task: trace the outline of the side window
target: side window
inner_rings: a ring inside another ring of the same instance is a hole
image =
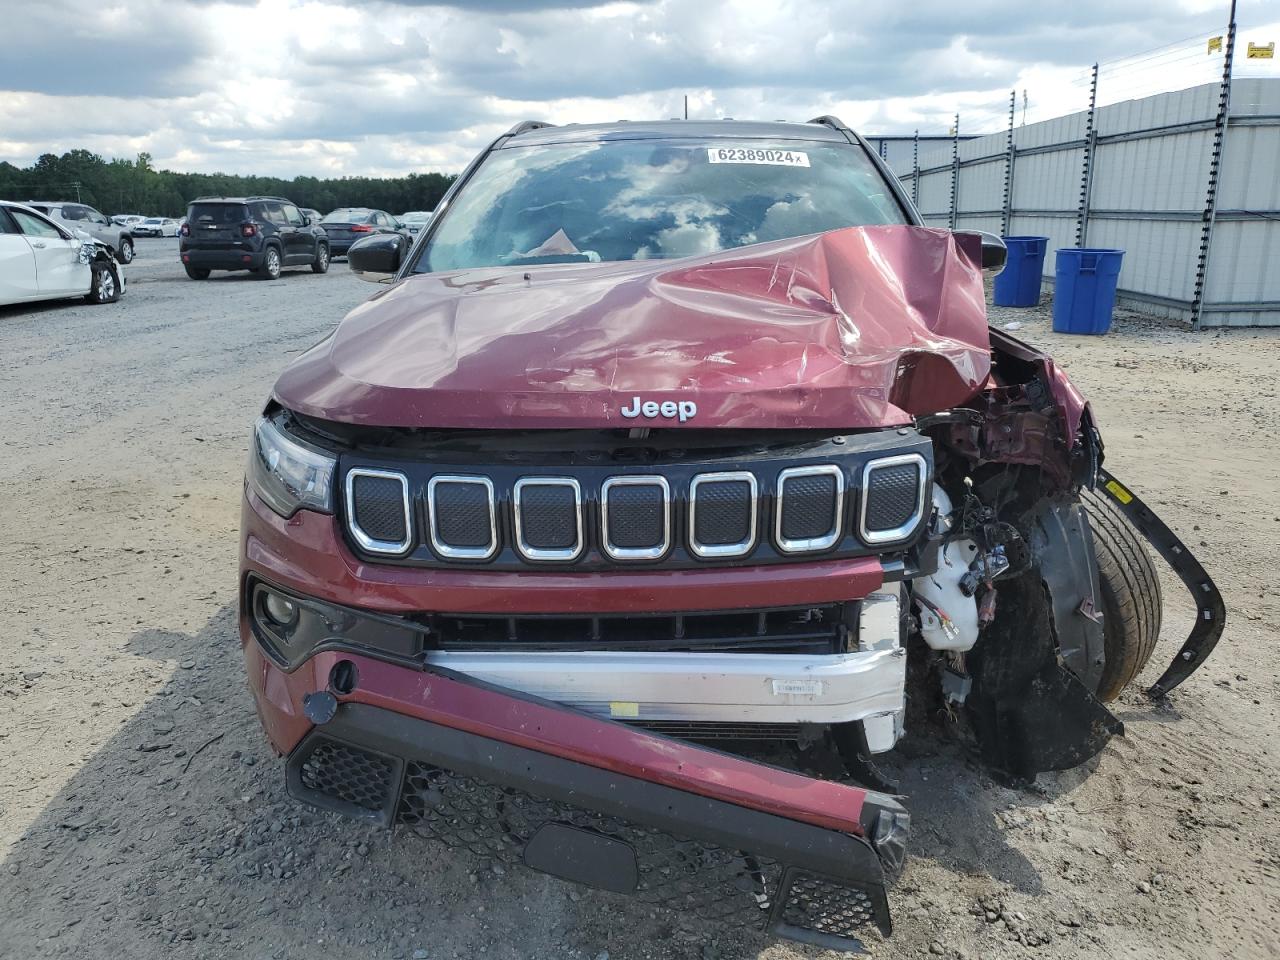
[[[297,226],[302,226],[302,216],[298,209],[293,204],[284,204],[282,208],[285,219],[290,225]]]
[[[19,234],[20,231],[7,210],[0,208],[0,234]]]
[[[13,209],[11,213],[17,224],[20,232],[30,237],[43,237],[59,239],[63,236],[53,225],[27,212]]]
[[[286,222],[280,208],[280,204],[273,202],[265,202],[261,205],[263,219],[274,224],[284,224]]]
[[[91,221],[100,225],[108,224],[107,217],[92,208],[85,207],[86,219]]]
[[[67,204],[62,207],[61,216],[65,221],[78,222],[86,219],[87,215],[87,208],[76,204]]]
[[[391,226],[390,218],[384,213],[379,212],[375,216],[375,221],[378,226],[389,227]]]

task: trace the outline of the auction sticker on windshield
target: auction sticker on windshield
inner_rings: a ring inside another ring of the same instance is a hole
[[[730,147],[708,147],[708,159],[710,163],[740,163],[806,167],[810,166],[808,154],[802,151],[756,148]]]

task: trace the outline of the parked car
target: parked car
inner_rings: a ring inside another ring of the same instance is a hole
[[[128,264],[133,260],[134,246],[130,229],[113,222],[95,209],[84,204],[65,201],[32,201],[25,204],[72,228],[86,232],[108,247],[119,263]]]
[[[257,196],[253,197],[202,197],[190,203],[185,224],[179,231],[180,258],[189,277],[198,280],[207,279],[212,270],[248,270],[265,279],[277,279],[286,266],[309,265],[314,273],[325,273],[329,268],[330,250],[328,237],[322,228],[309,222],[293,203],[284,198]]]
[[[136,236],[165,237],[172,237],[177,236],[180,225],[177,219],[154,217],[147,218],[132,225],[131,232]]]
[[[128,227],[147,218],[143,217],[145,216],[133,214],[120,214],[111,217],[112,222],[124,227]]]
[[[411,236],[410,232],[392,216],[384,211],[366,208],[339,208],[326,215],[320,222],[329,238],[331,252],[333,256],[345,255],[351,244],[363,237],[375,234],[395,234],[407,239]]]
[[[514,127],[472,163],[415,244],[396,234],[362,238],[348,250],[353,272],[388,284],[282,372],[253,434],[242,516],[239,624],[251,692],[295,798],[561,877],[827,947],[853,948],[866,931],[889,932],[888,881],[902,866],[910,819],[897,786],[874,762],[903,737],[909,695],[921,738],[964,736],[999,777],[1021,781],[1091,759],[1123,726],[1107,707],[1148,662],[1161,626],[1161,586],[1145,537],[1193,591],[1196,625],[1152,690],[1161,695],[1186,679],[1214,649],[1226,617],[1220,594],[1184,545],[1105,465],[1100,433],[1083,396],[1046,354],[987,324],[983,280],[1002,269],[1007,251],[998,236],[927,227],[897,179],[862,137],[829,116],[805,123],[693,122]],[[778,765],[803,744],[806,772]]]
[[[63,224],[26,205],[0,200],[0,305],[64,298],[83,298],[92,303],[114,302],[124,293],[126,280],[123,266],[117,263],[106,245],[85,233],[76,234]]]
[[[412,236],[416,236],[426,225],[430,220],[433,214],[433,211],[410,211],[399,216],[398,219],[402,223]]]

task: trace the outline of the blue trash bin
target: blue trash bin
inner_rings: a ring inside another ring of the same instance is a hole
[[[1060,333],[1098,335],[1107,333],[1111,325],[1118,279],[1125,251],[1118,249],[1063,248],[1056,250],[1053,331]]]
[[[1039,305],[1044,260],[1049,237],[1024,236],[1003,238],[1007,249],[1007,259],[1005,269],[994,279],[993,298],[994,304],[998,306],[1029,307]]]

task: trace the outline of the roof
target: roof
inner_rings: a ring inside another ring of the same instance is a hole
[[[193,203],[200,202],[245,202],[267,200],[282,202],[291,202],[284,198],[275,196],[257,195],[240,197],[232,196],[203,196],[195,198],[189,202]]]
[[[636,139],[722,138],[848,142],[841,131],[825,123],[774,122],[723,120],[622,121],[595,124],[537,125],[528,122],[518,125],[503,146],[509,147],[551,143]]]

